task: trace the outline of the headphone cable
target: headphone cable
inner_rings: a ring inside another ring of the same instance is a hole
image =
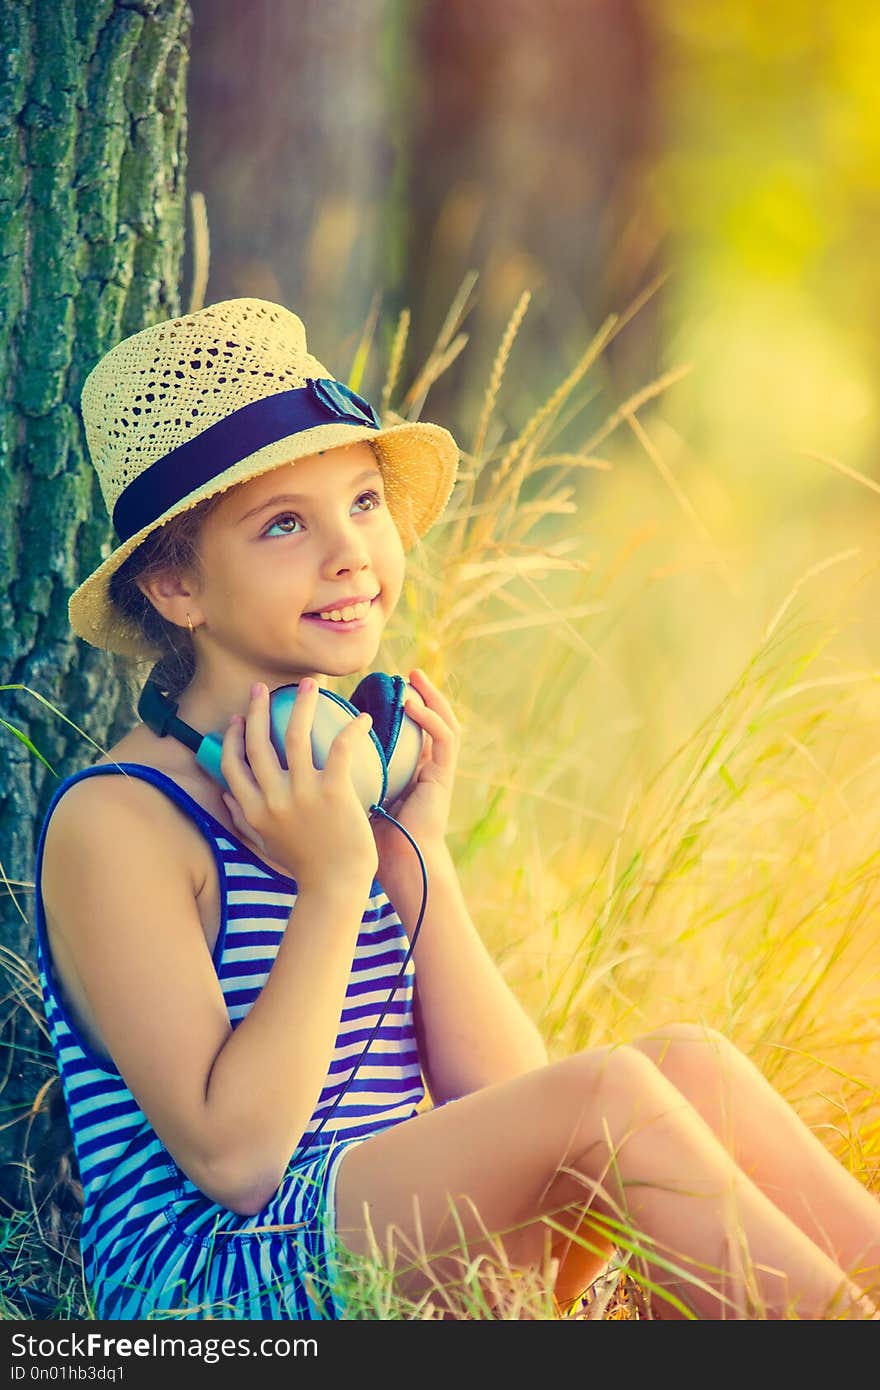
[[[419,913],[412,937],[397,979],[390,992],[382,1011],[348,1080],[336,1098],[333,1104],[323,1117],[320,1124],[298,1151],[297,1156],[315,1140],[351,1085],[373,1042],[404,975],[414,949],[426,908],[428,888],[427,871],[422,854],[416,842],[406,829],[397,820],[378,805],[374,805],[371,810],[396,826],[411,843],[418,857],[423,883],[422,900]]]

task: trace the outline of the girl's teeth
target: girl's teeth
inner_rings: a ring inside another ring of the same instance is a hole
[[[347,621],[365,616],[370,607],[370,603],[363,603],[352,606],[348,606],[341,610],[331,610],[318,613],[322,619],[329,619],[335,621]]]

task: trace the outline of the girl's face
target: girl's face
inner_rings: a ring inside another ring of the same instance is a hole
[[[198,656],[195,683],[215,689],[239,689],[243,680],[264,679],[270,689],[306,676],[345,675],[367,668],[374,661],[382,632],[400,597],[405,569],[404,548],[385,501],[383,476],[370,443],[359,442],[302,458],[229,490],[206,519],[200,536],[201,577],[193,577],[187,608],[193,623]],[[336,611],[336,619],[320,620],[315,613]]]

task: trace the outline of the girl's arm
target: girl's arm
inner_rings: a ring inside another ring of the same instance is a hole
[[[245,1216],[259,1212],[274,1193],[314,1109],[327,1075],[369,884],[361,875],[337,875],[330,884],[301,889],[268,980],[248,1013],[233,1031],[199,916],[195,885],[180,833],[180,811],[140,779],[101,779],[78,782],[60,800],[47,827],[41,882],[44,904],[74,963],[104,1045],[163,1144],[192,1182],[212,1199]]]
[[[222,1153],[239,1208],[250,1214],[260,1211],[278,1188],[291,1157],[313,1113],[326,1079],[338,1032],[352,960],[369,890],[358,881],[350,885],[341,874],[336,885],[300,890],[267,980],[249,1011],[217,1053],[205,1085],[205,1110],[218,1153]]]
[[[453,785],[462,729],[449,701],[420,667],[409,674],[411,690],[406,702],[407,714],[422,726],[425,737],[419,764],[410,787],[395,802],[390,813],[418,843],[428,872],[428,900],[414,951],[417,995],[416,1021],[426,1082],[435,1104],[545,1065],[549,1058],[539,1031],[515,998],[488,953],[470,917],[446,839]],[[378,878],[412,939],[424,885],[417,858],[398,828],[376,818],[371,823],[379,860]]]
[[[468,912],[452,856],[445,842],[422,849],[428,875],[428,901],[414,951],[418,999],[418,1026],[425,1079],[435,1104],[546,1065],[549,1056],[539,1031],[510,990],[488,952]],[[381,883],[411,937],[418,917],[423,888],[421,873],[411,851],[409,864],[400,856],[385,859]]]

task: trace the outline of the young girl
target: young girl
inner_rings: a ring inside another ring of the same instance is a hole
[[[370,717],[353,712],[318,768],[309,738],[321,687],[368,672],[402,589],[406,552],[442,512],[454,484],[458,453],[447,431],[422,422],[381,428],[373,410],[308,354],[301,320],[265,301],[231,300],[148,329],[118,344],[94,367],[81,397],[91,456],[120,543],[69,600],[72,629],[91,645],[145,661],[188,727],[222,735],[221,783],[186,744],[143,723],[57,789],[41,831],[36,874],[39,975],[83,1186],[81,1253],[97,1317],[341,1318],[340,1260],[383,1252],[395,1292],[414,1301],[502,1246],[512,1272],[551,1270],[559,1306],[577,1298],[606,1262],[618,1221],[637,1229],[658,1317],[873,1317],[880,1259],[880,1205],[832,1156],[748,1061],[719,1035],[690,1025],[550,1061],[539,1033],[497,971],[469,917],[445,837],[462,730],[449,700],[423,670],[410,670],[406,712],[425,734],[416,770],[388,811],[408,833],[363,807],[352,769],[370,751]],[[298,682],[281,759],[270,735],[269,692]],[[407,957],[422,906],[423,872],[408,835],[423,855],[429,893],[412,959]]]

